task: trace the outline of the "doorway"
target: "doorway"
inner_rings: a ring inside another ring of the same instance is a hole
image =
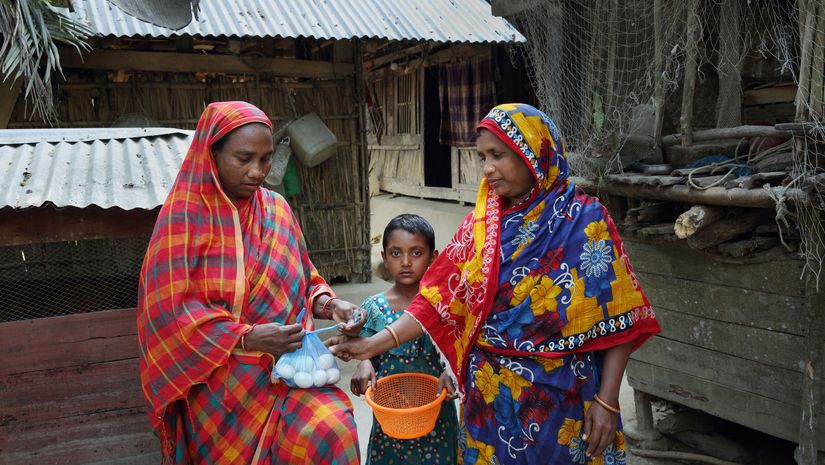
[[[425,186],[452,188],[451,157],[451,147],[440,143],[441,112],[438,88],[438,80],[439,66],[425,67],[424,78],[424,169]]]

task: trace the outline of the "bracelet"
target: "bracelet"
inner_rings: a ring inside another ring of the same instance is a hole
[[[598,394],[594,394],[594,396],[593,400],[595,401],[607,410],[613,413],[618,414],[620,413],[620,407],[614,407],[610,405],[599,397]]]
[[[336,299],[335,297],[331,297],[325,301],[322,305],[322,318],[329,320],[333,319],[331,308],[328,316],[326,310],[327,306],[331,301]]]
[[[385,328],[391,335],[395,343],[396,348],[400,347],[400,340],[395,330],[389,326],[385,326]]]
[[[249,331],[248,331],[242,335],[241,340],[241,346],[244,352],[248,351],[245,345],[245,336],[249,333],[255,328],[256,324],[252,324]]]

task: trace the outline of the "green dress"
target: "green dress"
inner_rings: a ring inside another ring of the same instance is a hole
[[[442,405],[435,427],[431,432],[420,438],[408,440],[401,440],[389,437],[382,431],[380,426],[374,419],[367,454],[366,465],[450,465],[456,463],[458,434],[456,409],[454,401],[445,401]],[[424,373],[439,377],[443,370],[439,355],[429,336],[424,335],[378,356],[377,379],[397,373],[410,372]],[[366,299],[360,307],[367,312],[367,321],[362,331],[362,336],[370,336],[377,333],[396,320],[403,314],[403,310],[398,311],[391,308],[384,294],[381,293]]]

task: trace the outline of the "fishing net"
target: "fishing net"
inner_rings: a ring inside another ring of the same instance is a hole
[[[529,8],[510,18],[529,41],[517,50],[524,55],[541,109],[553,117],[564,133],[574,174],[594,179],[623,170],[629,159],[622,154],[633,153],[632,159],[655,163],[667,162],[666,140],[688,147],[694,143],[693,133],[704,129],[797,122],[807,124],[797,128],[789,153],[793,163],[787,184],[769,187],[776,203],[777,221],[796,225],[803,241],[798,249],[807,262],[806,271],[818,280],[823,264],[822,188],[825,99],[825,2],[807,0],[535,0]],[[791,189],[802,189],[815,195],[789,209],[785,194]]]

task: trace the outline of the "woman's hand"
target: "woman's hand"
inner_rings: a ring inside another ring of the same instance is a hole
[[[244,343],[247,350],[252,351],[257,351],[269,353],[277,357],[282,354],[295,351],[301,347],[301,342],[305,332],[300,324],[284,325],[276,323],[256,324],[253,329],[244,336]]]
[[[452,400],[457,397],[455,387],[447,371],[446,370],[440,375],[436,392],[440,393],[443,389],[447,389],[447,399]]]
[[[366,312],[360,311],[359,307],[349,302],[334,297],[328,304],[328,309],[331,309],[331,314],[334,321],[339,324],[339,328],[344,335],[351,337],[358,337],[366,321]],[[355,313],[360,315],[359,321],[352,321]]]
[[[374,384],[376,381],[376,374],[371,360],[364,360],[359,363],[355,372],[351,379],[351,390],[354,395],[359,396],[366,393],[367,387]]]
[[[597,402],[593,401],[589,409],[585,415],[583,439],[589,444],[586,453],[587,457],[595,457],[600,456],[607,446],[615,440],[618,421],[618,414],[610,411],[605,408]],[[613,405],[619,405],[616,400]]]
[[[359,337],[335,336],[326,340],[325,343],[332,354],[345,361],[349,361],[353,359],[364,360],[368,360],[378,355],[383,352],[375,348],[374,337],[365,338]]]

